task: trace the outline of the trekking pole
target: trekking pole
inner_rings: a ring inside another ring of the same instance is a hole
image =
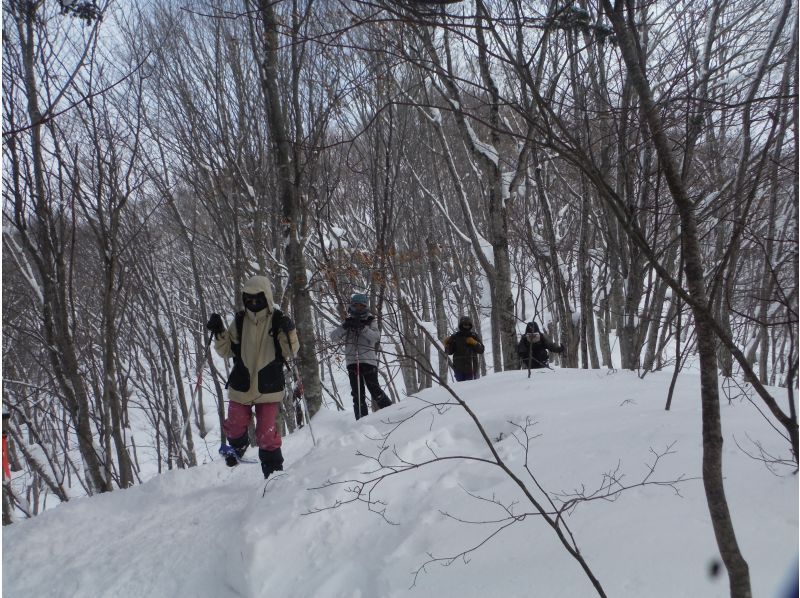
[[[295,355],[291,348],[291,341],[288,334],[288,330],[283,330],[290,351],[291,359],[287,364],[290,368],[295,384],[295,391],[299,391],[300,396],[305,413],[306,422],[307,422],[312,441],[313,446],[316,446],[316,442],[311,421],[310,413],[308,407],[303,384],[298,368],[295,362]]]
[[[466,350],[470,361],[470,380],[475,380],[475,365],[473,359],[474,355],[475,355],[471,345],[466,342],[469,338],[473,338],[474,337],[470,334],[465,341]]]
[[[529,347],[527,363],[528,373],[527,377],[530,378],[531,374],[532,349],[532,343],[530,339],[526,339],[528,340]]]
[[[316,442],[311,421],[311,417],[308,407],[303,384],[298,368],[294,361],[294,356],[289,364],[295,383],[295,392],[300,395],[301,403],[305,414],[305,418],[312,440],[312,444],[316,447]],[[294,397],[298,397],[296,393]]]
[[[185,437],[191,418],[191,413],[194,408],[197,395],[198,395],[200,386],[202,381],[202,374],[205,362],[208,357],[212,340],[214,336],[213,332],[209,337],[204,353],[197,372],[197,381],[192,391],[192,395],[191,402],[185,423],[182,431],[181,438]]]
[[[355,346],[356,368],[356,383],[357,389],[358,411],[360,415],[359,419],[367,415],[367,413],[362,413],[362,398],[360,369],[359,346],[358,341],[359,333],[356,331],[354,344]]]

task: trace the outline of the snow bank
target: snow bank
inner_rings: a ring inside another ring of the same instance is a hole
[[[3,528],[3,591],[5,596],[94,597],[218,597],[222,596],[324,598],[596,596],[586,576],[510,477],[486,461],[492,454],[471,418],[443,389],[432,389],[355,423],[350,414],[324,411],[313,419],[316,447],[305,429],[284,440],[287,470],[264,483],[257,463],[227,469],[220,458],[190,470],[169,472],[133,489],[71,501],[33,519]],[[452,386],[479,416],[494,448],[541,503],[559,505],[576,491],[593,492],[611,471],[623,484],[634,486],[646,477],[655,454],[664,454],[650,480],[680,484],[631,488],[612,501],[598,500],[578,504],[565,520],[587,562],[609,596],[688,597],[728,596],[726,575],[711,577],[708,570],[718,557],[702,487],[699,382],[688,374],[679,380],[672,412],[663,411],[670,374],[639,378],[628,372],[560,370],[539,372],[510,372]],[[755,596],[775,596],[798,554],[798,480],[786,470],[778,477],[737,448],[758,440],[770,451],[785,455],[788,448],[748,401],[723,405],[726,489],[740,546],[749,563]],[[356,490],[380,473],[376,459],[399,468],[432,460],[436,456],[447,459],[389,476],[359,497]],[[528,421],[531,440],[526,463],[548,497],[539,492],[526,472],[521,427]]]

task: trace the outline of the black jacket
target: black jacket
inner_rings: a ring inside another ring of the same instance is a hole
[[[479,371],[479,362],[478,355],[484,353],[485,348],[478,335],[471,331],[459,330],[445,340],[445,349],[447,354],[453,356],[453,369],[459,372],[468,373],[474,373]],[[477,341],[475,345],[466,344],[469,337]]]
[[[563,347],[554,344],[542,332],[531,332],[530,334],[534,337],[534,341],[528,340],[528,334],[523,335],[517,347],[517,352],[520,358],[521,369],[531,369],[547,367],[549,358],[548,350],[557,353],[563,352]],[[538,334],[538,340],[535,339]]]

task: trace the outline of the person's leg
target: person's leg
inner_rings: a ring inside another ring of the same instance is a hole
[[[258,403],[256,406],[256,440],[259,448],[269,450],[277,449],[281,447],[282,443],[280,432],[277,425],[277,416],[279,412],[280,403],[275,402],[271,403]]]
[[[236,454],[241,458],[244,454],[249,444],[247,429],[250,421],[252,409],[250,405],[244,405],[231,400],[228,406],[228,416],[223,424],[223,431],[228,440],[228,444],[235,449]],[[232,456],[228,456],[225,463],[229,466],[233,466],[238,463],[237,459]]]
[[[259,456],[263,474],[266,479],[273,472],[283,470],[283,458],[281,449],[282,441],[277,424],[277,419],[280,403],[260,403],[256,405],[256,438],[259,448]]]
[[[470,379],[468,373],[462,372],[458,370],[453,370],[455,381],[460,382]]]
[[[363,376],[357,376],[357,369],[361,370],[362,364],[357,368],[357,364],[352,364],[347,366],[351,389],[351,394],[353,399],[354,411],[356,420],[368,414],[365,395],[364,381]]]
[[[384,392],[381,388],[380,385],[376,366],[369,364],[361,364],[363,380],[367,387],[373,400],[377,404],[380,409],[392,405],[392,401]]]

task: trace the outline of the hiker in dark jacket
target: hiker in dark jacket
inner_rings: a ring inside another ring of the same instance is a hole
[[[556,353],[562,353],[565,349],[563,345],[557,345],[551,342],[540,330],[536,322],[529,322],[526,327],[525,333],[522,337],[518,345],[517,350],[520,360],[520,369],[535,369],[548,367],[549,351]]]
[[[485,349],[478,335],[473,332],[473,324],[470,318],[463,315],[459,320],[458,330],[444,340],[445,351],[448,355],[452,355],[453,368],[456,381],[474,380],[480,378],[479,361],[478,355],[483,354]]]
[[[378,357],[376,350],[380,337],[377,320],[368,308],[366,295],[362,293],[352,295],[346,320],[330,334],[330,339],[335,342],[344,342],[347,368],[350,382],[356,420],[368,414],[366,400],[365,385],[371,395],[374,411],[391,405],[392,401],[380,387],[377,368]]]

